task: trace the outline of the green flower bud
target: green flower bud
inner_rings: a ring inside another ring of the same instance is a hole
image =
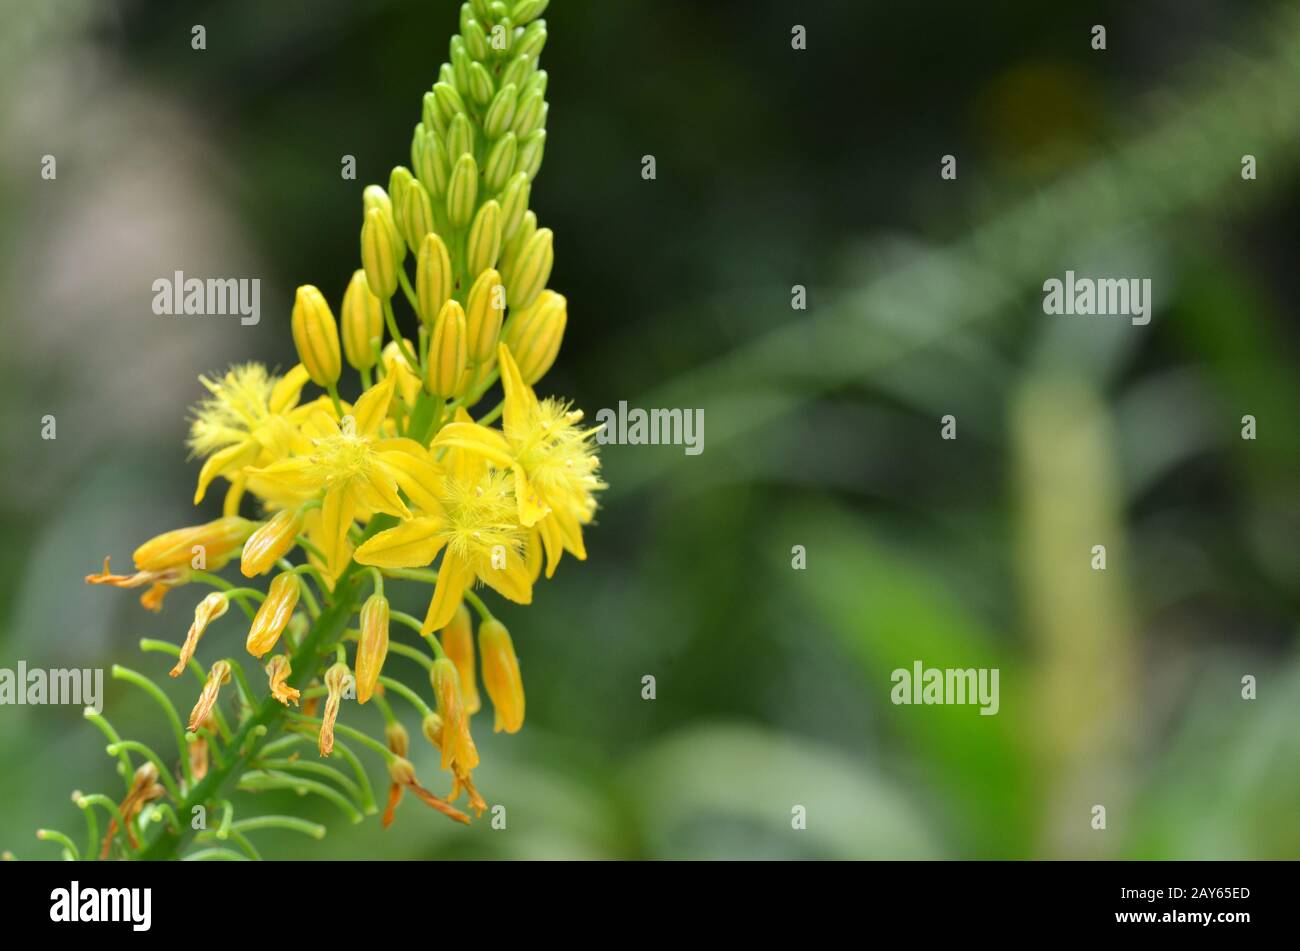
[[[456,79],[454,71],[449,63],[443,63],[439,69],[438,78],[438,83],[444,84],[452,89],[456,89]]]
[[[549,75],[546,70],[538,70],[531,75],[524,83],[521,87],[520,93],[521,97],[529,95],[535,90],[539,92],[544,96],[547,88]]]
[[[507,285],[507,298],[515,309],[525,309],[535,301],[548,282],[553,264],[553,233],[548,227],[537,231],[522,249]]]
[[[428,359],[425,381],[427,391],[436,396],[447,399],[458,395],[459,385],[464,376],[468,361],[466,316],[461,306],[456,300],[447,300],[437,314],[429,344]]]
[[[496,265],[502,239],[501,210],[497,201],[490,200],[483,204],[475,216],[469,232],[466,247],[466,256],[468,272],[472,274],[479,273]]]
[[[464,26],[462,30],[466,47],[472,57],[481,62],[488,59],[490,50],[486,33],[482,25],[475,19],[470,19]]]
[[[392,202],[392,213],[399,232],[403,231],[403,218],[405,210],[405,193],[414,177],[406,167],[400,165],[393,168],[390,174],[388,193]]]
[[[445,133],[447,124],[440,113],[437,106],[437,99],[433,91],[424,93],[422,104],[422,121],[426,129],[441,134]]]
[[[530,181],[534,179],[541,165],[543,157],[546,137],[546,129],[537,129],[521,141],[516,160],[515,171],[523,171],[527,174]]]
[[[483,176],[485,184],[489,191],[496,192],[502,188],[513,172],[517,150],[517,136],[512,132],[508,132],[491,147],[486,159]]]
[[[543,13],[549,4],[549,0],[519,0],[514,5],[511,11],[511,17],[517,25],[523,26],[536,19]]]
[[[463,154],[474,155],[474,133],[472,125],[467,115],[459,114],[449,123],[447,137],[448,150],[447,157],[453,163]]]
[[[470,89],[469,76],[469,68],[473,61],[466,49],[463,39],[458,36],[453,36],[450,42],[450,60],[455,85],[458,91],[464,92]]]
[[[417,133],[413,143],[413,166],[418,177],[433,198],[440,199],[445,195],[450,171],[448,160],[442,144],[436,135],[426,130],[421,135],[422,123],[417,128]]]
[[[490,19],[491,14],[491,4],[490,0],[470,0],[470,5],[473,14],[484,20]],[[460,24],[462,33],[466,27],[468,14],[465,7],[462,7],[462,11]]]
[[[480,62],[472,62],[468,68],[468,89],[471,98],[479,107],[486,107],[494,95],[495,87],[490,75],[485,67]]]
[[[514,57],[501,75],[500,83],[503,87],[509,84],[513,84],[522,91],[526,82],[531,79],[536,60],[526,55],[520,55]]]
[[[370,343],[375,338],[383,338],[383,317],[382,302],[370,290],[364,270],[355,270],[344,296],[341,314],[341,321],[343,353],[349,365],[358,370],[370,369],[376,361],[376,354]]]
[[[545,45],[548,37],[545,21],[536,20],[526,26],[523,34],[514,45],[515,55],[527,55],[535,59],[539,57],[541,52]]]
[[[420,315],[426,325],[430,325],[452,293],[454,278],[449,252],[443,240],[436,233],[428,233],[421,242],[417,256],[416,296]]]
[[[434,85],[433,92],[436,99],[436,106],[438,114],[443,118],[445,124],[449,124],[456,115],[467,112],[462,99],[454,87],[447,82],[441,81]]]
[[[526,174],[520,172],[511,177],[501,195],[502,217],[502,233],[503,241],[508,241],[512,238],[522,222],[530,197],[531,185]]]
[[[418,251],[425,235],[433,231],[434,223],[431,200],[428,191],[419,181],[412,177],[404,190],[398,224],[408,247],[414,252]]]
[[[397,272],[406,249],[394,226],[391,215],[386,215],[381,208],[371,208],[366,213],[361,232],[361,257],[369,288],[382,300],[390,299],[396,290],[398,283]]]
[[[515,263],[519,258],[520,254],[537,230],[537,221],[535,213],[530,210],[524,213],[522,220],[515,233],[506,246],[501,256],[499,269],[507,281],[513,273]]]
[[[485,115],[483,122],[484,130],[489,139],[495,140],[501,136],[510,126],[515,114],[517,102],[517,87],[511,84],[502,87],[495,96]]]
[[[492,47],[492,53],[499,57],[509,56],[515,40],[514,27],[513,21],[503,12],[498,18],[493,30],[493,41],[497,42],[498,34],[504,42],[500,48],[494,45]]]
[[[454,163],[448,186],[446,200],[449,219],[453,227],[460,228],[468,224],[477,201],[478,171],[473,155],[464,154]]]
[[[339,379],[341,368],[338,333],[333,315],[321,292],[313,285],[303,285],[297,289],[291,320],[292,335],[300,360],[313,382],[322,387],[331,386]]]
[[[504,315],[506,293],[502,287],[500,273],[490,268],[480,273],[471,288],[467,298],[466,313],[469,359],[476,363],[483,363],[490,359],[495,352],[501,329]]]
[[[520,139],[525,138],[531,133],[541,128],[544,123],[546,111],[546,104],[541,92],[535,90],[519,100],[511,128]]]
[[[532,306],[513,313],[504,340],[515,359],[524,382],[530,386],[543,377],[553,364],[558,354],[567,321],[567,301],[562,295],[550,290],[544,290]]]

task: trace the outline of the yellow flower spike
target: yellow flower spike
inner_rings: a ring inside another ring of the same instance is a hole
[[[567,302],[566,297],[547,289],[537,299],[532,306],[514,315],[503,341],[515,359],[524,383],[531,385],[541,379],[553,364],[558,354],[567,322]]]
[[[301,583],[297,574],[287,571],[276,576],[270,584],[267,596],[254,617],[246,641],[246,649],[253,657],[260,658],[274,647],[292,617],[300,597]]]
[[[442,307],[435,322],[429,344],[429,356],[425,382],[426,388],[430,393],[443,399],[448,399],[457,395],[468,364],[467,335],[467,321],[461,305],[456,300],[448,300]]]
[[[474,645],[471,616],[465,606],[461,603],[450,622],[441,632],[440,642],[446,655],[456,666],[466,713],[472,715],[481,709],[481,700],[477,689]]]
[[[432,325],[445,304],[451,298],[454,282],[454,274],[448,250],[441,237],[433,232],[424,236],[420,245],[417,257],[416,297],[420,316],[426,326]]]
[[[471,288],[467,297],[466,316],[468,339],[468,352],[470,360],[476,363],[482,363],[490,359],[496,347],[502,325],[506,297],[499,272],[489,267],[480,273]]]
[[[470,733],[468,720],[461,696],[458,673],[452,661],[446,658],[440,658],[434,662],[430,672],[430,677],[437,702],[437,712],[443,723],[441,735],[441,764],[443,769],[448,769],[458,774],[462,772],[467,773],[478,766],[479,756]]]
[[[525,697],[518,662],[510,635],[504,625],[493,617],[480,624],[478,635],[484,682],[487,692],[493,703],[495,714],[494,732],[517,733],[524,721]]]
[[[190,661],[201,637],[210,623],[227,612],[229,605],[229,598],[222,592],[210,592],[196,607],[194,617],[176,664],[169,673],[174,678],[180,676]]]
[[[218,660],[211,668],[199,698],[190,715],[188,723],[188,730],[193,733],[211,714],[219,695],[220,688],[231,680],[231,666],[226,660]]]
[[[318,739],[320,756],[326,757],[332,754],[334,743],[334,728],[344,690],[351,675],[347,666],[342,663],[335,663],[326,672],[324,680],[328,693]]]
[[[524,309],[529,307],[545,287],[549,280],[554,261],[553,234],[550,228],[541,228],[534,233],[520,251],[507,286],[507,298],[513,308]]]
[[[501,207],[497,201],[489,200],[482,205],[474,217],[466,243],[466,254],[468,273],[479,274],[492,267],[497,263],[502,239],[502,224]]]
[[[398,272],[406,250],[405,245],[397,230],[391,214],[378,207],[373,207],[366,211],[361,232],[361,257],[370,290],[382,300],[391,299],[398,286]]]
[[[271,658],[265,668],[269,681],[269,687],[273,698],[286,706],[292,704],[297,705],[301,694],[299,690],[288,686],[287,681],[292,672],[290,661],[285,655],[277,654]]]
[[[381,300],[370,291],[364,269],[359,269],[354,272],[345,292],[341,314],[342,341],[344,355],[349,365],[358,370],[367,370],[374,366],[376,359],[372,341],[377,338],[382,339],[384,318]]]
[[[297,544],[297,537],[303,527],[303,516],[297,509],[283,509],[255,530],[243,545],[240,566],[242,575],[250,578],[266,573]]]
[[[154,537],[138,546],[133,553],[133,561],[138,571],[159,572],[175,568],[190,568],[196,556],[201,553],[208,569],[214,570],[224,565],[254,529],[255,523],[236,516],[217,519],[200,525],[173,530]]]
[[[291,322],[292,336],[300,358],[312,381],[323,387],[333,386],[340,378],[341,366],[338,332],[334,317],[321,292],[314,285],[302,285],[297,289]]]
[[[376,593],[366,601],[360,613],[361,628],[355,663],[358,703],[363,704],[369,700],[377,684],[388,652],[389,636],[389,601]]]

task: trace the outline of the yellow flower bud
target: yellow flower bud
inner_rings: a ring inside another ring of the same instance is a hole
[[[423,734],[428,742],[437,749],[441,749],[441,737],[443,725],[441,717],[436,713],[430,713],[423,718],[421,728]]]
[[[422,240],[417,257],[416,297],[421,318],[426,326],[431,325],[453,292],[454,277],[449,252],[441,237],[434,233],[428,233]]]
[[[376,362],[376,353],[370,342],[376,338],[382,338],[383,328],[383,317],[382,302],[371,292],[363,269],[357,269],[354,273],[344,295],[341,318],[343,353],[349,365],[358,370],[370,369]]]
[[[302,528],[302,518],[298,511],[284,508],[255,530],[244,544],[241,556],[241,574],[250,578],[265,573],[296,544],[296,538]]]
[[[322,294],[314,285],[303,285],[297,289],[291,322],[292,336],[301,361],[313,382],[323,387],[333,385],[340,378],[341,366],[338,332],[334,317]]]
[[[273,657],[266,667],[272,697],[286,706],[292,703],[297,706],[301,694],[298,689],[288,686],[287,679],[292,672],[289,660],[286,656],[280,654]]]
[[[514,237],[524,219],[530,198],[531,185],[526,174],[520,172],[511,177],[501,195],[503,254],[505,250],[504,244]]]
[[[467,154],[459,157],[454,163],[448,185],[446,200],[448,216],[453,227],[461,228],[468,224],[477,202],[478,170],[474,157]]]
[[[207,719],[216,703],[221,686],[229,682],[231,675],[230,664],[223,659],[213,664],[199,698],[191,713],[188,723],[188,731],[193,732]]]
[[[405,244],[399,236],[391,214],[378,207],[371,207],[366,213],[361,232],[361,258],[370,291],[378,296],[382,301],[392,297],[398,287],[398,271],[406,251]]]
[[[400,241],[400,234],[397,230],[393,202],[389,193],[379,185],[370,185],[363,190],[363,221],[365,213],[373,209],[379,210],[383,219],[391,230],[395,246],[399,249],[398,258],[399,263],[404,259],[406,251],[405,245]]]
[[[435,132],[427,128],[421,123],[417,128],[412,147],[413,170],[433,198],[440,199],[445,195],[450,171],[450,166],[440,140]]]
[[[170,676],[177,677],[182,673],[193,655],[199,641],[207,626],[214,620],[224,615],[229,608],[229,598],[223,592],[210,592],[199,604],[195,610],[194,620],[190,627],[176,664],[170,672]]]
[[[254,528],[255,522],[233,516],[218,519],[199,525],[173,530],[154,537],[140,545],[133,553],[133,560],[137,570],[144,572],[161,572],[169,569],[193,567],[195,558],[202,554],[204,568],[215,570],[223,565]]]
[[[495,714],[494,732],[516,733],[524,723],[525,699],[521,676],[511,637],[504,625],[490,617],[479,626],[479,648],[482,659],[483,678],[486,689],[493,703]]]
[[[550,228],[542,228],[532,235],[520,252],[507,286],[507,296],[511,306],[517,310],[529,307],[536,299],[548,282],[553,264],[553,234]]]
[[[516,362],[524,382],[529,385],[536,383],[552,366],[558,354],[567,321],[567,302],[564,296],[547,289],[537,299],[532,306],[513,315],[504,340]]]
[[[488,360],[495,351],[503,320],[505,301],[505,290],[501,283],[500,273],[490,268],[481,273],[473,284],[467,297],[466,318],[468,338],[468,351],[470,360],[476,363],[482,363]]]
[[[457,610],[451,622],[442,630],[440,641],[447,656],[457,668],[465,712],[471,715],[481,710],[481,701],[476,682],[475,659],[471,617],[463,603]]]
[[[437,317],[429,344],[428,368],[425,380],[426,388],[432,394],[447,400],[457,394],[467,366],[467,328],[465,314],[460,304],[454,300],[448,300],[443,306]]]
[[[397,219],[407,244],[414,253],[418,250],[426,234],[433,231],[434,223],[431,200],[427,190],[418,180],[411,178],[403,193],[402,202],[402,212]]]
[[[377,684],[388,652],[389,636],[389,604],[386,598],[376,594],[366,600],[360,614],[361,631],[356,654],[357,703],[365,704],[370,698]]]
[[[385,724],[385,741],[387,748],[398,756],[405,757],[409,750],[409,734],[399,721],[391,720]]]
[[[490,200],[483,204],[475,216],[467,239],[466,250],[468,273],[477,274],[496,265],[502,237],[501,224],[501,208],[497,201]]]
[[[467,773],[478,765],[479,757],[470,734],[468,720],[461,697],[457,670],[452,661],[444,657],[435,661],[430,672],[430,678],[437,701],[437,712],[443,723],[440,746],[442,768],[452,770],[458,774]]]
[[[286,571],[276,576],[270,584],[267,596],[254,617],[246,641],[246,650],[258,659],[273,648],[291,619],[301,594],[301,584],[296,574]]]
[[[508,132],[493,145],[485,160],[483,176],[485,183],[489,190],[495,192],[502,188],[513,172],[517,151],[517,138],[513,132]]]

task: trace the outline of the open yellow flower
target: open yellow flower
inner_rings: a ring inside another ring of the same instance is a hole
[[[547,578],[552,576],[564,550],[581,560],[587,558],[580,528],[591,522],[597,507],[594,493],[606,487],[599,477],[599,461],[591,438],[600,428],[581,428],[582,412],[568,408],[572,405],[553,398],[540,401],[523,379],[507,345],[501,344],[498,352],[504,397],[503,427],[500,431],[477,423],[456,421],[445,426],[434,441],[434,447],[457,447],[479,455],[495,466],[513,471],[519,522],[526,528],[535,527],[547,557]]]
[[[532,580],[525,552],[526,534],[517,522],[512,473],[491,470],[481,457],[454,450],[448,454],[437,488],[438,508],[373,536],[354,552],[357,563],[384,568],[406,568],[428,566],[442,552],[436,585],[422,629],[425,634],[446,626],[453,618],[467,588],[479,579],[513,602],[531,604]]]
[[[398,378],[392,373],[382,383],[369,390],[356,403],[351,413],[338,420],[322,410],[311,419],[323,435],[315,439],[311,452],[249,471],[249,478],[288,498],[309,499],[323,494],[317,543],[326,559],[325,572],[334,580],[341,574],[349,558],[348,531],[358,514],[380,512],[410,520],[412,513],[398,493],[399,488],[426,511],[438,511],[438,502],[429,489],[436,472],[424,449],[409,439],[385,439],[381,432]]]
[[[243,489],[239,473],[246,467],[268,464],[289,454],[295,442],[296,430],[290,413],[298,406],[302,388],[308,380],[307,370],[300,364],[283,377],[272,376],[261,364],[249,363],[232,367],[219,380],[200,376],[200,381],[211,395],[196,406],[188,443],[194,455],[205,458],[194,497],[194,504],[201,502],[211,482],[218,476],[225,476],[233,483],[226,502],[226,515],[236,514]]]

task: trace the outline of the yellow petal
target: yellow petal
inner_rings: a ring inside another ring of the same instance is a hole
[[[532,600],[532,583],[528,566],[522,555],[515,552],[508,552],[505,561],[505,567],[497,569],[489,565],[484,568],[479,576],[484,582],[509,600],[522,604],[530,604]]]
[[[425,620],[422,627],[422,634],[426,635],[447,625],[451,620],[461,603],[464,593],[474,579],[473,569],[463,560],[453,556],[448,551],[444,556],[438,572],[438,578]]]
[[[551,512],[550,508],[529,481],[521,466],[515,464],[513,468],[515,479],[515,489],[518,505],[518,512],[520,523],[525,527],[530,527],[546,517]]]
[[[302,456],[278,462],[262,468],[248,469],[248,475],[256,478],[259,484],[286,491],[298,495],[310,495],[322,488],[322,481],[318,467],[308,458]]]
[[[561,509],[556,509],[553,513],[557,528],[564,544],[564,548],[580,560],[586,560],[587,555],[585,549],[580,525],[575,517]]]
[[[455,447],[479,454],[501,468],[507,468],[514,464],[506,438],[498,431],[478,424],[453,422],[445,426],[439,433],[434,442],[434,447]]]
[[[395,527],[378,533],[362,544],[355,553],[354,558],[358,563],[384,568],[424,567],[432,563],[444,543],[436,537],[442,525],[441,519],[432,517],[412,518]]]
[[[245,440],[234,445],[224,448],[207,459],[201,470],[193,502],[196,506],[202,501],[211,482],[218,476],[250,464],[256,459],[260,448],[257,443],[251,440]]]
[[[386,417],[397,379],[395,374],[389,373],[383,381],[369,390],[358,399],[353,407],[352,414],[355,420],[357,434],[361,436],[373,436],[378,433],[380,425]]]
[[[275,384],[268,402],[268,407],[271,413],[276,414],[283,413],[296,406],[300,398],[301,390],[310,377],[304,366],[300,362]]]
[[[506,432],[514,432],[528,428],[539,411],[537,399],[531,388],[527,386],[507,346],[503,342],[498,349],[501,381],[504,393],[503,425]]]
[[[223,516],[228,517],[238,516],[240,504],[247,485],[247,476],[240,475],[233,479],[225,497],[223,505]]]
[[[377,454],[378,460],[389,476],[394,479],[410,500],[427,514],[436,514],[442,511],[437,494],[441,487],[442,473],[423,450],[419,456],[403,450],[391,450]],[[387,440],[384,442],[395,442],[398,440]]]
[[[563,541],[555,519],[549,516],[536,524],[545,549],[547,564],[546,575],[548,579],[552,578],[561,559],[563,551]]]
[[[356,508],[355,495],[345,487],[336,487],[327,491],[321,508],[322,524],[322,552],[326,558],[327,570],[336,577],[341,573],[346,564],[347,554],[348,531],[352,524]]]

